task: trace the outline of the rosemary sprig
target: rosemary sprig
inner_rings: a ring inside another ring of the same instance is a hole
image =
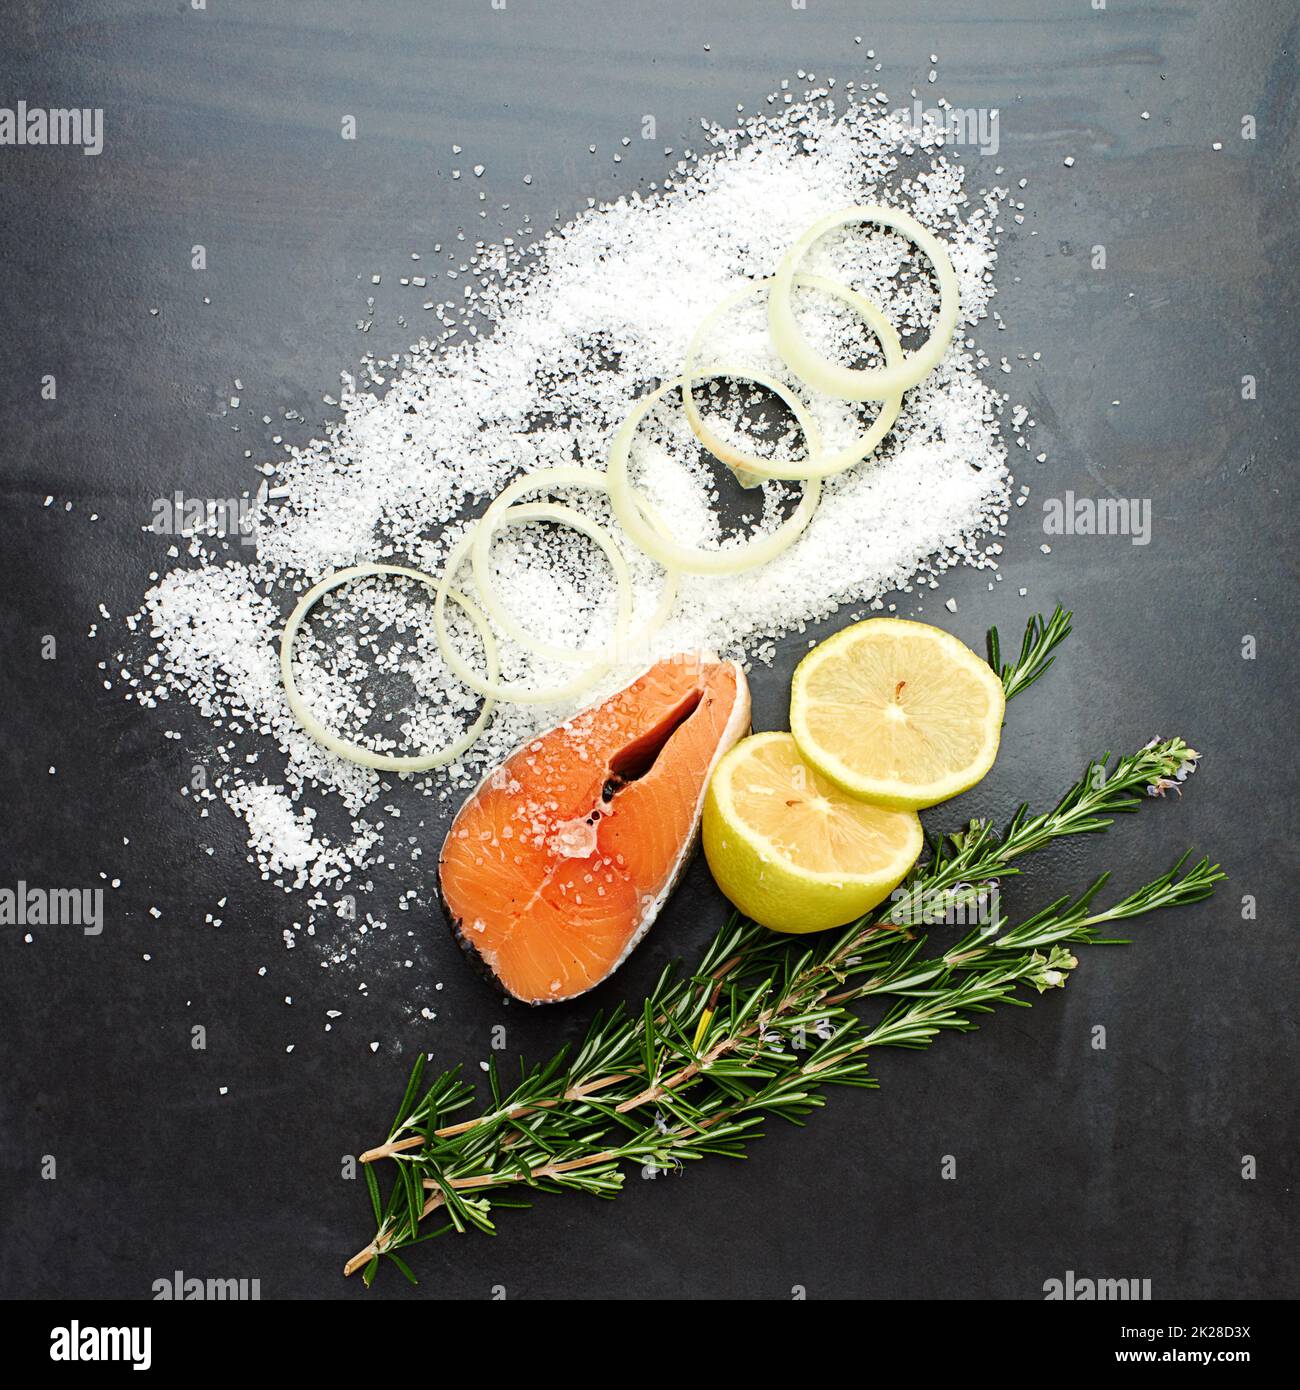
[[[1019,872],[1011,862],[1060,838],[1108,830],[1116,816],[1129,813],[1141,807],[1144,796],[1163,796],[1170,788],[1179,788],[1202,756],[1179,738],[1151,742],[1136,752],[1120,757],[1112,766],[1109,752],[1089,762],[1082,775],[1052,809],[1032,816],[1027,805],[1022,805],[1004,831],[998,834],[987,820],[975,819],[961,832],[930,840],[931,858],[910,875],[888,920],[895,925],[913,925],[918,900],[925,909],[937,894],[942,902],[955,904],[979,898],[979,885]]]
[[[346,1265],[346,1273],[364,1267],[367,1284],[384,1256],[413,1278],[395,1251],[447,1231],[494,1230],[491,1213],[513,1187],[617,1196],[627,1162],[653,1173],[710,1154],[741,1155],[766,1114],[798,1121],[823,1103],[826,1085],[874,1086],[864,1055],[872,1046],[925,1047],[944,1030],[966,1031],[998,1003],[1027,1004],[1016,990],[1057,988],[1077,963],[1069,947],[1098,942],[1099,926],[1206,896],[1223,874],[1205,859],[1184,872],[1185,861],[1101,911],[1092,908],[1105,876],[1075,899],[1060,899],[1013,928],[987,903],[998,876],[1017,872],[1010,861],[1059,837],[1105,829],[1114,815],[1140,806],[1139,787],[1156,795],[1194,769],[1196,757],[1181,740],[1171,738],[1117,761],[1095,761],[1053,810],[1031,817],[1023,806],[1001,836],[978,820],[956,835],[938,838],[889,908],[799,952],[767,930],[734,918],[718,933],[695,973],[685,978],[667,970],[641,1012],[598,1016],[580,1047],[531,1068],[506,1092],[494,1062],[488,1074],[493,1104],[477,1117],[453,1120],[475,1097],[457,1070],[443,1074],[421,1095],[423,1055],[418,1061],[386,1143],[362,1156],[378,1224],[375,1239]],[[1018,662],[1001,672],[1009,695],[1024,689],[1051,663],[1047,655],[1068,631],[1068,617],[1058,609],[1052,620],[1032,622]],[[962,917],[972,906],[989,919],[948,950],[929,955],[922,924]],[[847,1006],[874,996],[896,1001],[870,1030]],[[384,1203],[371,1165],[385,1156],[397,1160],[397,1179]],[[436,1231],[422,1226],[435,1211],[447,1219]]]
[[[1058,605],[1051,617],[1045,621],[1040,614],[1031,619],[1025,632],[1019,657],[1014,663],[1002,665],[998,630],[995,626],[989,630],[987,637],[989,663],[1002,679],[1006,698],[1010,698],[1026,689],[1049,669],[1054,660],[1052,652],[1070,634],[1072,614]]]
[[[1181,865],[1101,911],[1089,910],[1103,879],[1075,900],[1063,899],[1013,929],[1000,919],[937,958],[921,957],[921,942],[893,931],[870,960],[870,976],[830,1001],[826,992],[838,976],[825,960],[810,959],[788,980],[771,977],[757,990],[731,990],[735,1011],[719,1006],[699,1054],[704,1064],[682,1082],[661,1076],[665,1054],[684,1055],[674,1021],[702,990],[712,990],[712,976],[697,976],[652,996],[650,1036],[660,1080],[646,1098],[646,1071],[622,1078],[629,1097],[552,1104],[510,1121],[505,1134],[490,1122],[428,1143],[417,1154],[398,1153],[400,1176],[374,1242],[350,1262],[353,1269],[438,1232],[421,1232],[421,1221],[444,1208],[450,1230],[494,1230],[491,1214],[496,1190],[524,1185],[544,1191],[576,1190],[610,1198],[622,1190],[624,1162],[661,1172],[709,1154],[743,1155],[745,1140],[758,1137],[764,1114],[798,1120],[824,1103],[822,1088],[831,1085],[875,1086],[863,1054],[875,1047],[925,1048],[943,1031],[968,1031],[998,1003],[1026,1004],[1015,992],[1023,986],[1040,991],[1062,986],[1078,960],[1065,946],[1095,942],[1097,926],[1204,897],[1223,874],[1204,859],[1180,877]],[[896,1004],[868,1031],[847,1004],[875,996],[894,997]],[[615,1028],[623,1051],[645,1046],[644,1019],[636,1017]],[[598,1022],[587,1042],[603,1052],[611,1034]],[[627,1111],[654,1100],[653,1118],[629,1121]]]

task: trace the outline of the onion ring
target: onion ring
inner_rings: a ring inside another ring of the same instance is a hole
[[[520,704],[546,704],[563,702],[583,693],[615,664],[608,653],[591,662],[583,673],[565,684],[547,688],[533,689],[514,682],[501,682],[491,667],[486,678],[473,669],[454,648],[446,622],[446,600],[451,593],[450,580],[469,555],[478,524],[474,523],[461,537],[451,549],[435,591],[434,614],[435,635],[445,662],[465,684],[490,700],[502,700]],[[555,504],[524,504],[520,509],[533,513],[532,519],[566,519],[553,513],[581,514]],[[622,645],[626,636],[626,625],[620,613],[615,649]],[[615,548],[622,571],[626,574],[626,562]]]
[[[862,205],[831,213],[808,228],[782,259],[773,278],[768,301],[769,331],[774,345],[787,366],[807,384],[827,394],[850,400],[884,400],[919,383],[940,361],[955,331],[960,306],[956,275],[945,245],[906,212],[877,205]],[[795,272],[811,245],[828,232],[850,223],[866,221],[890,228],[906,236],[929,261],[939,282],[940,298],[938,321],[921,347],[907,354],[901,364],[880,369],[848,369],[823,358],[810,347],[793,314],[791,294]]]
[[[321,746],[350,762],[380,771],[414,773],[431,770],[454,761],[478,739],[491,716],[495,704],[491,697],[486,698],[474,722],[452,744],[434,754],[403,756],[381,754],[331,732],[313,714],[295,684],[292,668],[292,657],[297,634],[308,613],[325,594],[354,579],[386,574],[412,578],[436,590],[439,581],[422,571],[398,565],[366,563],[336,571],[313,585],[300,599],[286,623],[281,636],[279,658],[281,677],[288,703],[302,728]],[[498,664],[496,645],[489,626],[477,607],[456,590],[447,591],[472,620],[482,640],[489,671],[495,674]]]
[[[735,448],[706,426],[689,390],[689,377],[685,371],[680,380],[683,396],[683,408],[695,436],[713,456],[733,470],[742,486],[749,488],[757,487],[764,479],[784,479],[792,477],[790,473],[769,471],[775,467],[795,469],[798,465],[773,465],[771,461]],[[780,399],[795,416],[804,434],[809,459],[819,457],[821,450],[820,432],[815,420],[802,402],[781,382],[764,374],[722,366],[705,373],[692,373],[696,380],[717,377],[750,382],[762,386]],[[688,371],[693,361],[688,350],[685,367]],[[793,474],[795,480],[806,480],[804,473]]]
[[[833,455],[813,457],[810,443],[810,460],[804,465],[780,465],[733,447],[707,426],[696,406],[690,383],[710,375],[755,381],[789,403],[787,393],[765,376],[739,373],[725,366],[705,374],[694,371],[700,342],[710,324],[738,302],[774,283],[774,276],[742,287],[718,303],[699,324],[688,346],[683,367],[683,408],[697,438],[716,458],[754,482],[741,481],[749,486],[763,479],[798,481],[831,477],[862,461],[874,450],[897,419],[902,403],[902,390],[884,397],[876,418],[862,439]],[[888,368],[898,368],[906,359],[896,331],[880,309],[858,292],[820,275],[796,271],[793,282],[800,287],[813,288],[838,298],[865,319],[882,347]]]
[[[658,605],[636,636],[647,643],[671,613],[681,572],[719,576],[738,574],[776,558],[800,536],[818,506],[822,481],[860,462],[874,450],[900,414],[902,395],[938,365],[955,331],[960,308],[957,279],[945,244],[907,213],[877,205],[861,205],[830,214],[810,226],[782,258],[774,277],[743,286],[722,300],[697,327],[688,344],[682,374],[636,401],[615,433],[604,474],[577,467],[539,470],[511,483],[452,547],[440,579],[403,565],[363,564],[340,570],[315,583],[299,600],[280,635],[280,672],[290,709],[304,730],[323,747],[358,765],[396,773],[424,772],[454,761],[479,738],[498,700],[537,704],[562,702],[589,689],[627,652],[632,606],[630,574],[622,550],[604,527],[570,507],[553,503],[514,503],[519,494],[546,485],[604,490],[622,527],[638,546],[667,570]],[[386,574],[414,579],[434,590],[434,630],[445,664],[484,700],[476,719],[452,744],[434,754],[405,756],[381,754],[329,731],[311,712],[293,680],[294,645],[303,620],[322,596],[350,580]],[[799,507],[774,531],[731,549],[706,550],[678,544],[650,502],[634,488],[629,476],[631,446],[641,421],[667,392],[680,387],[685,415],[696,438],[748,488],[765,479],[801,483]],[[535,520],[556,521],[585,533],[602,549],[614,569],[618,590],[615,636],[603,651],[560,649],[537,640],[505,611],[491,583],[490,552],[493,537],[501,527]],[[854,222],[872,222],[905,235],[929,261],[940,286],[939,317],[922,347],[906,354],[893,327],[878,308],[851,288],[798,269],[811,246],[826,233]],[[880,400],[877,418],[862,439],[831,455],[823,455],[817,423],[802,400],[775,378],[722,366],[703,374],[695,369],[702,337],[711,323],[734,304],[763,288],[768,290],[767,326],[775,351],[803,385],[846,401]],[[752,382],[772,392],[789,407],[804,434],[807,458],[804,466],[777,464],[733,446],[705,424],[692,394],[692,383],[714,376]],[[847,369],[822,357],[808,344],[793,314],[792,295],[795,285],[828,293],[859,313],[874,331],[886,359],[884,368]],[[586,669],[568,683],[542,690],[499,680],[499,657],[488,617],[523,646],[550,660],[585,663]],[[478,674],[453,646],[446,619],[447,598],[456,601],[473,622],[483,644],[487,675]],[[450,583],[468,556],[487,617]]]
[[[683,377],[665,383],[636,402],[616,432],[609,451],[606,476],[612,507],[621,525],[639,548],[663,565],[696,574],[733,575],[770,561],[790,546],[804,530],[818,505],[821,484],[816,478],[804,482],[799,507],[775,531],[732,550],[705,550],[686,546],[657,535],[641,513],[644,504],[628,478],[630,448],[637,429],[643,418],[667,392],[683,384]],[[804,410],[801,403],[796,417]]]
[[[568,526],[588,536],[604,553],[615,573],[618,609],[617,632],[625,634],[631,617],[630,576],[624,556],[611,535],[605,528],[576,510],[563,505],[539,503],[510,505],[511,497],[526,489],[506,489],[494,501],[475,526],[470,551],[477,595],[484,610],[492,621],[519,644],[540,655],[553,660],[589,664],[607,654],[608,646],[601,651],[554,647],[534,637],[508,613],[498,600],[491,578],[488,553],[494,534],[504,526],[546,520]],[[530,474],[519,482],[530,484],[535,476]]]
[[[513,500],[529,491],[545,487],[582,488],[607,493],[606,476],[598,471],[574,466],[536,470],[513,481],[495,498],[476,526],[470,552],[476,589],[482,606],[492,620],[515,641],[539,655],[562,662],[589,663],[608,653],[608,646],[603,652],[557,648],[538,640],[508,614],[496,596],[489,560],[493,537],[502,526],[532,519],[562,520],[589,535],[601,547],[618,575],[621,566],[624,581],[628,580],[625,562],[606,530],[574,513],[562,518],[551,515],[545,519],[526,514]],[[622,646],[646,645],[668,618],[677,594],[678,572],[668,568],[657,608],[632,638],[625,638]],[[639,499],[651,522],[665,539],[672,539],[661,518],[645,499]],[[631,584],[620,583],[620,613],[626,606]],[[624,614],[623,631],[630,616],[630,610]],[[621,659],[624,653],[621,648],[615,654]]]

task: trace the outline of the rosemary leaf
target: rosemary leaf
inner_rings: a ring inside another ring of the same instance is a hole
[[[925,1048],[944,1032],[967,1032],[999,1005],[1028,1007],[1024,992],[1061,988],[1078,963],[1071,948],[1109,943],[1095,934],[1105,924],[1200,900],[1225,876],[1217,865],[1185,855],[1167,872],[1098,910],[1105,874],[1075,896],[1061,897],[1013,926],[1002,915],[991,889],[1017,872],[1014,861],[1060,838],[1103,831],[1151,797],[1179,789],[1200,756],[1178,738],[1155,741],[1126,757],[1096,759],[1051,810],[1034,815],[1022,806],[1001,834],[983,820],[929,840],[929,850],[887,907],[830,935],[796,943],[734,915],[716,935],[693,974],[666,969],[640,1011],[596,1015],[582,1043],[520,1073],[512,1089],[490,1068],[491,1108],[471,1119],[447,1123],[475,1097],[457,1068],[442,1075],[418,1099],[424,1056],[418,1058],[387,1143],[363,1155],[378,1230],[373,1241],[345,1266],[370,1282],[381,1257],[451,1230],[493,1233],[492,1208],[518,1205],[512,1190],[577,1191],[611,1199],[623,1188],[623,1164],[638,1164],[649,1176],[706,1156],[742,1157],[767,1115],[799,1124],[824,1103],[827,1086],[876,1087],[865,1055],[874,1047]],[[1059,609],[1029,622],[1017,661],[1002,665],[996,629],[989,634],[990,659],[1010,700],[1050,668],[1071,616]],[[379,1158],[395,1158],[399,1173],[385,1208],[372,1167]],[[848,1005],[877,996],[893,1002],[869,1029]],[[974,912],[978,922],[961,940],[943,945],[932,932]],[[435,1230],[421,1229],[435,1210],[447,1217]]]

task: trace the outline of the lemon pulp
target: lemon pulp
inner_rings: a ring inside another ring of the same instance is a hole
[[[848,793],[896,809],[918,809],[935,804],[968,789],[985,775],[997,755],[1005,703],[1001,681],[988,665],[955,637],[930,625],[895,619],[870,619],[843,630],[807,654],[795,673],[791,698],[791,729],[803,758],[823,776]]]
[[[901,881],[922,851],[923,833],[916,814],[872,805],[850,796],[807,764],[790,734],[765,732],[741,741],[720,763],[710,783],[703,819],[703,842],[708,863],[721,890],[747,916],[772,929],[793,933],[816,931],[854,921],[884,900]]]

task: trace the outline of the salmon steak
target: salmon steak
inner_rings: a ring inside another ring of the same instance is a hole
[[[456,815],[441,850],[438,873],[442,900],[456,938],[508,995],[531,1004],[559,1002],[582,995],[612,975],[652,925],[695,848],[708,781],[717,762],[750,728],[748,683],[739,664],[702,653],[661,659],[629,686],[523,745],[486,776]]]

